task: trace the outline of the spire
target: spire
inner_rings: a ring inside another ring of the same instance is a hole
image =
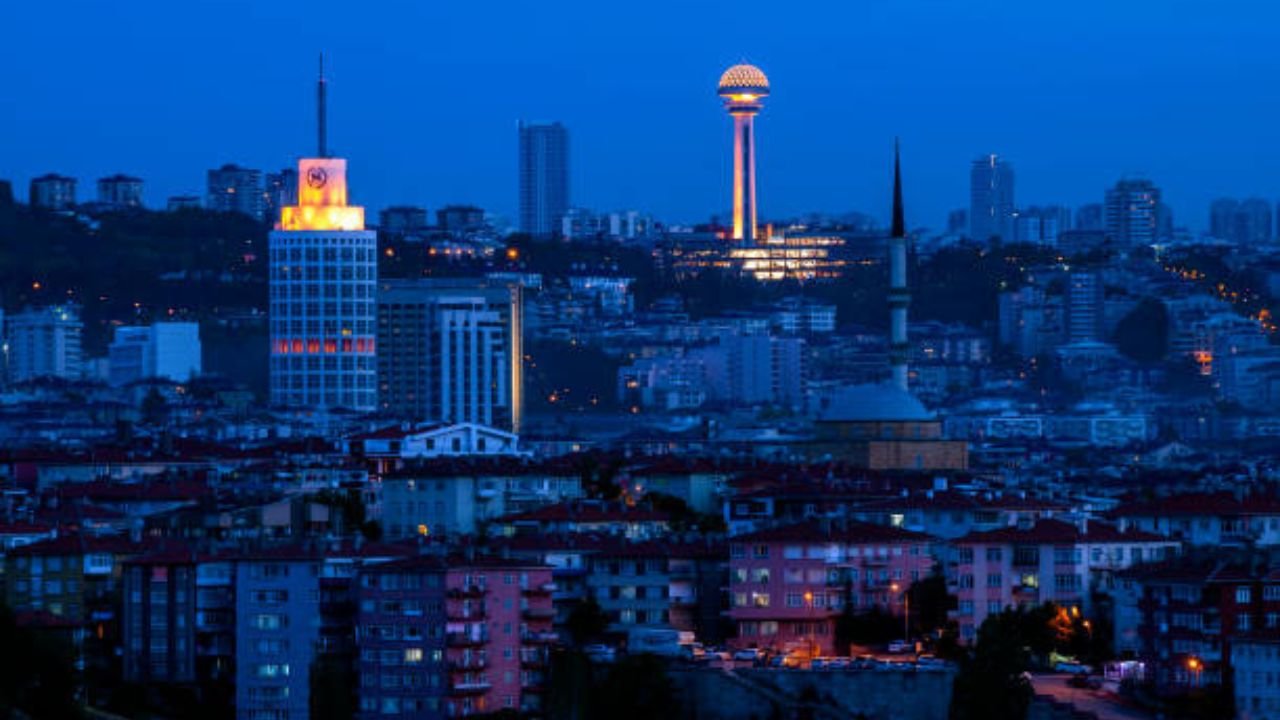
[[[317,89],[317,126],[318,140],[317,157],[323,158],[327,156],[327,118],[326,95],[326,83],[324,71],[323,51],[319,57],[319,71]]]
[[[895,137],[894,158],[894,177],[891,237],[896,238],[906,238],[901,179],[899,142]]]

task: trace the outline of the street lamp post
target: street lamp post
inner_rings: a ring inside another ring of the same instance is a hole
[[[910,641],[909,620],[909,587],[902,586],[897,583],[892,583],[890,587],[893,592],[899,592],[901,587],[901,595],[903,600],[904,612],[904,616],[903,620],[904,626],[904,631],[903,640],[908,642]]]

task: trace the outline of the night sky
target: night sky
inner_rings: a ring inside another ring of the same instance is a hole
[[[1104,188],[1124,174],[1146,174],[1164,188],[1179,225],[1204,228],[1209,200],[1222,194],[1280,199],[1280,87],[1280,9],[1265,2],[878,0],[851,2],[582,2],[162,0],[7,2],[0,56],[7,71],[0,87],[0,177],[13,180],[22,198],[30,177],[53,170],[80,178],[80,199],[92,199],[94,178],[119,171],[145,178],[148,204],[159,207],[170,194],[203,193],[204,170],[228,162],[276,170],[313,151],[315,59],[324,49],[330,69],[330,147],[350,162],[354,200],[375,210],[390,204],[476,203],[508,217],[514,216],[516,121],[561,120],[571,131],[574,204],[604,210],[636,207],[673,222],[703,220],[729,203],[730,124],[714,93],[721,70],[744,59],[762,67],[774,88],[757,123],[761,218],[859,210],[887,221],[893,136],[902,136],[909,223],[938,227],[949,209],[967,205],[968,162],[980,153],[999,152],[1016,165],[1018,204],[1099,202]]]

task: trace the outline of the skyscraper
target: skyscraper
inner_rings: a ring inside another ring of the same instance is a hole
[[[976,159],[972,162],[970,177],[970,232],[973,240],[984,242],[994,237],[998,237],[1006,241],[1012,241],[1014,237],[1013,217],[1015,208],[1014,191],[1015,176],[1012,165],[995,154],[991,154]]]
[[[1161,193],[1149,179],[1123,179],[1106,192],[1105,207],[1105,229],[1110,240],[1124,249],[1144,245],[1151,245],[1158,239]]]
[[[559,232],[562,218],[569,208],[569,142],[567,130],[561,123],[541,124],[526,124],[521,122],[519,126],[519,207],[521,231],[543,238],[555,236]]]
[[[283,207],[279,222],[269,237],[270,267],[270,384],[272,405],[307,409],[343,407],[359,411],[376,410],[375,323],[375,296],[377,279],[376,232],[364,229],[364,208],[347,205],[346,160],[321,156],[299,160],[298,205]],[[319,103],[319,117],[324,118],[323,102]],[[318,150],[325,150],[322,134]],[[319,96],[323,100],[323,74]]]
[[[298,174],[294,168],[285,168],[275,173],[266,173],[264,177],[264,217],[271,219],[278,218],[284,207],[298,204]]]
[[[1209,232],[1212,237],[1221,240],[1230,240],[1234,231],[1235,217],[1240,205],[1236,199],[1230,198],[1220,198],[1213,201],[1210,206]]]
[[[762,100],[770,94],[768,79],[761,70],[753,65],[739,64],[731,67],[722,74],[718,87],[718,93],[733,120],[734,134],[733,195],[733,240],[753,244],[757,238],[757,215],[755,169],[754,117],[762,108]]]
[[[378,380],[380,410],[414,421],[471,422],[518,432],[523,402],[523,308],[520,288],[470,279],[424,279],[383,282],[379,288],[377,307],[379,359]]]
[[[149,378],[163,378],[179,382],[186,382],[199,375],[202,367],[198,324],[193,322],[158,322],[149,326],[121,326],[115,328],[112,342],[108,349],[110,381],[118,386]]]
[[[1085,231],[1100,231],[1105,230],[1105,218],[1104,206],[1099,203],[1089,203],[1079,207],[1076,212],[1075,229]]]
[[[257,219],[263,219],[265,210],[266,200],[262,182],[262,174],[260,170],[240,167],[234,164],[226,164],[221,167],[207,172],[206,198],[206,207],[210,210],[218,212],[238,212]]]
[[[142,208],[143,181],[139,178],[120,174],[100,178],[97,182],[97,188],[98,202],[103,206],[114,209]]]

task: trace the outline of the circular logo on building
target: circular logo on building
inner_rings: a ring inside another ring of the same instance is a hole
[[[311,167],[307,173],[307,181],[310,186],[317,189],[323,187],[327,180],[327,174],[323,168],[319,167]]]

